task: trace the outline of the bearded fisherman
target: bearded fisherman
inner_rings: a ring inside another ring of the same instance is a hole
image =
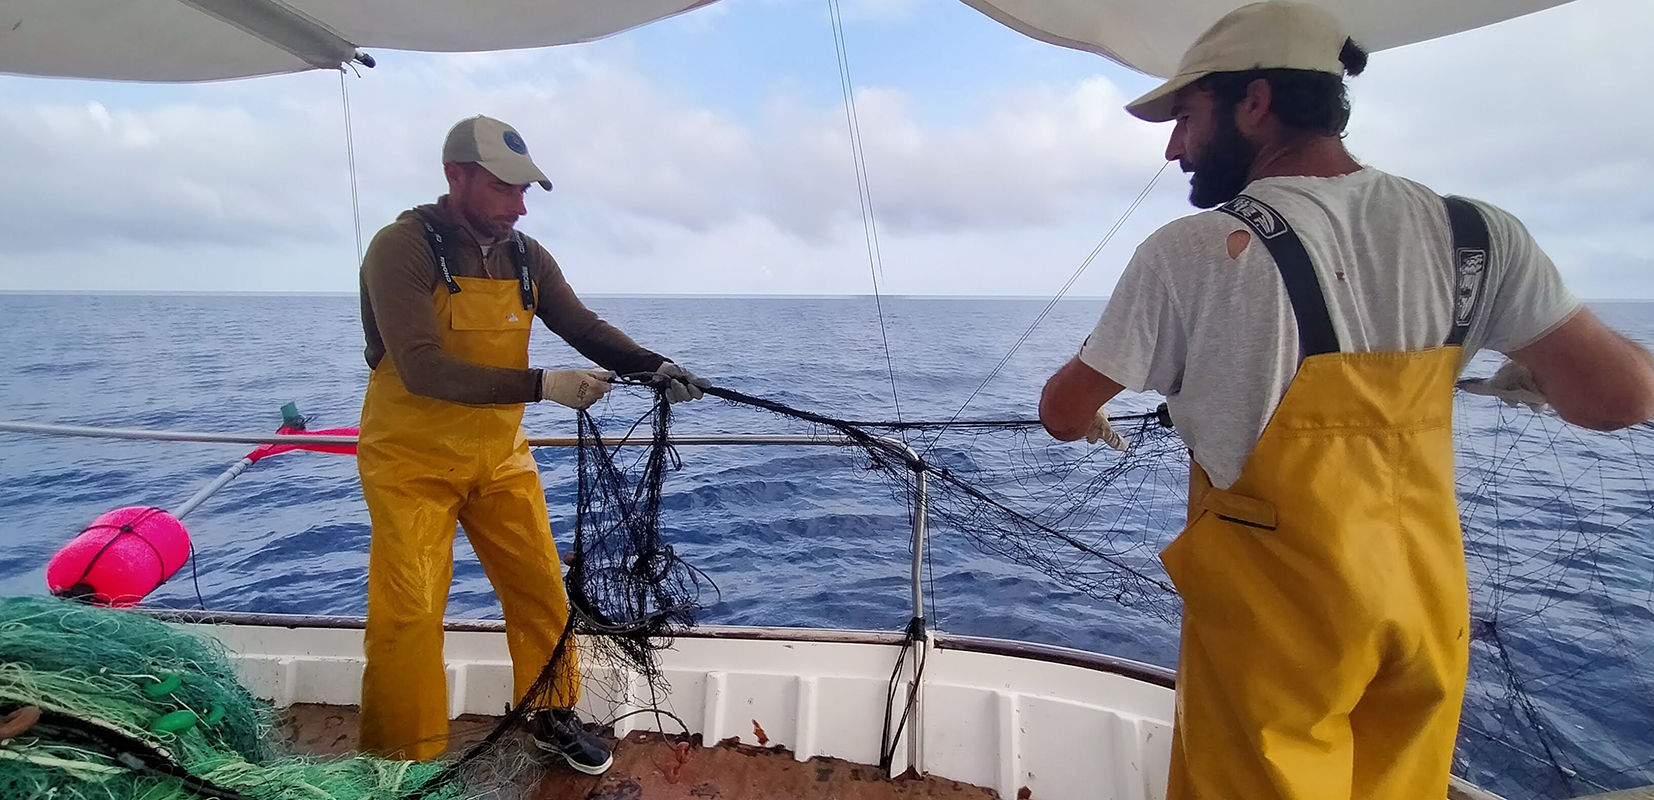
[[[462,525],[502,605],[517,697],[523,697],[551,657],[569,619],[568,605],[541,482],[521,424],[526,402],[550,401],[585,410],[608,392],[615,374],[650,373],[672,403],[700,397],[706,382],[669,360],[642,347],[581,304],[547,249],[514,228],[526,211],[525,195],[531,186],[552,189],[518,132],[499,120],[479,116],[460,121],[448,133],[441,156],[449,192],[434,203],[406,211],[374,237],[361,268],[361,310],[371,374],[363,406],[358,464],[372,525],[361,722],[361,749],[393,757],[430,760],[446,750],[449,706],[443,652],[443,618],[452,576],[455,523]],[[562,658],[550,708],[539,709],[529,723],[536,742],[583,773],[602,774],[612,763],[611,751],[572,712],[580,687],[575,658]],[[535,318],[604,370],[530,369],[528,344]]]
[[[1139,246],[1081,352],[1048,380],[1040,404],[1041,419],[1056,439],[1116,440],[1100,407],[1123,389],[1160,392],[1193,457],[1190,524],[1160,556],[1184,603],[1168,798],[1175,800],[1417,800],[1446,796],[1467,672],[1469,621],[1466,569],[1454,489],[1453,394],[1462,367],[1480,349],[1497,350],[1512,359],[1481,389],[1510,403],[1549,404],[1567,422],[1606,431],[1646,421],[1654,414],[1654,366],[1648,352],[1607,328],[1566,290],[1553,264],[1514,216],[1490,205],[1449,196],[1355,161],[1341,140],[1350,111],[1343,76],[1361,73],[1367,56],[1330,12],[1304,3],[1264,2],[1236,9],[1205,32],[1184,55],[1174,78],[1126,106],[1139,119],[1175,122],[1165,156],[1193,174],[1191,202],[1206,211],[1168,223]]]

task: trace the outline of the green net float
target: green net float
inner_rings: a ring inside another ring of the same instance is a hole
[[[182,675],[174,674],[165,677],[156,682],[145,685],[142,689],[143,694],[150,699],[159,699],[173,693],[181,687],[183,680]]]
[[[150,724],[149,731],[160,734],[167,734],[176,733],[194,727],[199,721],[199,717],[195,712],[187,710],[178,710],[164,715],[158,718]]]
[[[215,704],[210,706],[206,715],[203,721],[205,725],[210,726],[216,725],[226,717],[226,711],[222,706]]]

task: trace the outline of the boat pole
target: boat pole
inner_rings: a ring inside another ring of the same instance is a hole
[[[922,580],[922,570],[926,540],[926,513],[928,496],[927,477],[923,470],[915,470],[915,485],[912,515],[912,548],[911,579],[912,617],[923,620],[925,613]]]
[[[931,638],[925,621],[922,569],[927,535],[926,522],[928,499],[927,475],[925,469],[915,469],[915,485],[913,515],[912,603],[919,636],[911,645],[913,651],[912,719],[908,734],[909,769],[923,775],[925,771],[923,748],[924,708],[923,668],[931,646]]]
[[[890,779],[909,772],[921,773],[925,771],[923,749],[924,707],[924,668],[932,644],[925,618],[923,583],[928,497],[927,465],[911,447],[897,438],[879,437],[880,442],[905,455],[905,462],[914,479],[911,501],[911,543],[910,586],[912,615],[906,629],[906,635],[887,699],[884,735],[881,744],[881,765]],[[906,764],[898,762],[895,756],[905,736]],[[906,684],[906,698],[898,707],[899,687]]]
[[[170,513],[175,517],[180,520],[193,511],[214,494],[241,474],[256,461],[250,454],[222,473],[210,483],[205,486]]]
[[[321,449],[325,451],[354,453],[354,444],[347,446],[325,446],[283,443],[277,444],[263,444],[249,453],[197,492],[171,513],[175,519],[182,519],[259,460],[293,449]],[[277,433],[278,438],[306,434],[307,419],[299,413],[295,403],[288,403],[282,407],[283,422]],[[324,434],[354,436],[359,432],[355,429],[336,429],[320,432]]]

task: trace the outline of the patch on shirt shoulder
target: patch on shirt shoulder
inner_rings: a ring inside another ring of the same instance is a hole
[[[1247,195],[1242,194],[1220,206],[1218,210],[1242,220],[1256,230],[1266,239],[1272,239],[1285,233],[1289,232],[1290,228],[1283,217],[1270,206]]]

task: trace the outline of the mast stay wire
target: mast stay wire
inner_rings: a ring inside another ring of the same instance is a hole
[[[352,204],[357,263],[359,266],[364,257],[362,230],[360,214],[356,161],[353,143],[352,123],[345,71],[342,67],[339,71],[345,137]]]
[[[854,95],[840,6],[838,0],[827,0],[846,112],[847,129],[850,140],[869,262],[869,269],[892,396],[898,423],[903,419],[887,324],[883,313],[880,279],[883,274],[882,252],[879,246],[876,219]],[[956,422],[976,396],[1000,373],[1017,351],[1027,340],[1151,192],[1168,165],[1167,160],[1156,172],[1102,239],[1042,310],[1006,354],[953,414],[948,423]],[[921,460],[937,442],[949,426],[944,424],[918,454]],[[934,577],[927,575],[930,591],[934,594]],[[906,440],[906,430],[897,432]],[[930,566],[927,552],[927,573]]]
[[[924,447],[919,450],[919,458],[923,458],[938,441],[951,423],[955,422],[977,396],[1004,368],[1019,349],[1027,341],[1060,301],[1083,274],[1151,192],[1171,161],[1165,161],[1094,248],[1034,319],[1031,323],[989,373],[965,400],[944,425],[937,428],[936,433]]]
[[[846,117],[858,190],[858,197],[864,225],[864,238],[868,253],[869,267],[884,353],[895,412],[898,422],[903,420],[898,387],[885,317],[883,313],[880,279],[883,274],[882,252],[879,245],[876,220],[856,107],[841,13],[838,0],[827,0],[846,111]]]

